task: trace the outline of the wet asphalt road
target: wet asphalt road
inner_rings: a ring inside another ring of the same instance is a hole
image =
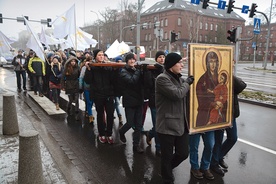
[[[118,139],[118,119],[115,119],[114,130],[115,145],[101,144],[96,140],[97,130],[96,125],[88,124],[86,119],[83,119],[85,126],[82,126],[82,122],[73,120],[75,118],[66,115],[54,116],[49,116],[36,104],[26,95],[20,94],[16,96],[17,101],[22,100],[21,105],[29,109],[28,115],[33,117],[33,123],[39,125],[46,135],[54,138],[64,152],[81,173],[86,179],[87,183],[112,183],[117,184],[148,183],[157,184],[161,183],[160,170],[160,158],[155,156],[154,151],[154,146],[148,147],[143,136],[141,145],[145,148],[145,154],[133,154],[132,149],[132,131],[127,132],[127,145],[121,144]],[[223,178],[215,174],[215,180],[211,181],[204,179],[199,181],[190,176],[190,165],[188,160],[184,161],[181,165],[174,170],[176,184],[196,183],[233,184],[239,183],[266,184],[276,184],[276,178],[275,174],[276,166],[275,117],[276,119],[275,109],[272,109],[244,103],[240,103],[241,115],[237,120],[239,140],[224,160],[229,164],[229,171]],[[8,89],[15,92],[15,74],[10,70],[0,68],[0,88]],[[145,131],[151,128],[150,112],[148,111],[144,127]],[[202,143],[199,152],[202,153]],[[58,158],[57,154],[52,157]],[[66,104],[62,104],[63,109]]]

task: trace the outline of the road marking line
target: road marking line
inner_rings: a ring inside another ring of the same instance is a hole
[[[238,138],[238,141],[242,142],[249,145],[257,148],[262,150],[273,154],[276,155],[276,151],[270,149],[256,144],[250,142],[242,139]]]

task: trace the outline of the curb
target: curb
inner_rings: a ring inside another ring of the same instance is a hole
[[[264,103],[256,101],[245,99],[239,98],[239,102],[242,102],[251,104],[260,106],[270,108],[276,109],[276,105]]]

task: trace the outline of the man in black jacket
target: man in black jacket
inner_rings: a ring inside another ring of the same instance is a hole
[[[14,57],[12,63],[14,66],[14,70],[16,74],[17,82],[17,88],[18,92],[20,92],[22,91],[21,84],[21,77],[22,75],[23,85],[23,89],[24,91],[28,90],[26,88],[26,72],[25,68],[26,63],[26,59],[23,55],[23,50],[19,49],[18,51],[18,55]]]
[[[232,148],[235,144],[238,138],[237,134],[237,130],[236,119],[240,114],[238,98],[238,94],[242,92],[246,87],[247,86],[245,82],[241,79],[235,76],[233,76],[233,97],[234,95],[233,104],[233,114],[232,127],[226,128],[227,129],[218,130],[215,131],[215,144],[213,150],[213,152],[210,169],[223,176],[227,170],[228,169],[228,165],[223,160],[225,156]],[[226,131],[227,137],[225,141],[223,143],[223,140],[224,130]]]

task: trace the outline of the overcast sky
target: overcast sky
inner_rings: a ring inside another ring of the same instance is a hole
[[[108,7],[111,9],[116,9],[120,10],[120,5],[122,0],[0,0],[0,13],[2,13],[3,17],[11,18],[22,17],[22,15],[29,16],[29,20],[38,20],[50,18],[53,20],[60,15],[66,11],[75,3],[76,9],[76,20],[77,26],[82,27],[84,24],[84,20],[87,24],[93,22],[97,20],[97,15],[90,10],[92,10],[96,12],[103,11]],[[6,36],[16,38],[18,37],[18,31],[26,30],[26,26],[21,22],[17,22],[14,20],[10,20],[4,19],[2,25],[0,22],[0,29]],[[243,5],[247,5],[251,7],[252,2],[256,3],[258,6],[257,10],[263,12],[270,7],[271,1],[269,0],[235,0],[235,6],[242,8]],[[142,12],[154,5],[159,0],[144,0],[144,8]],[[40,34],[41,28],[41,23],[31,23],[36,32]],[[240,10],[233,10],[237,13],[241,15],[245,20],[249,19],[247,14],[242,14]],[[138,3],[139,0],[128,0],[129,3]],[[210,2],[218,3],[219,0],[210,0]],[[99,18],[101,18],[99,13],[98,12]],[[228,4],[228,0],[224,0],[227,2]]]

